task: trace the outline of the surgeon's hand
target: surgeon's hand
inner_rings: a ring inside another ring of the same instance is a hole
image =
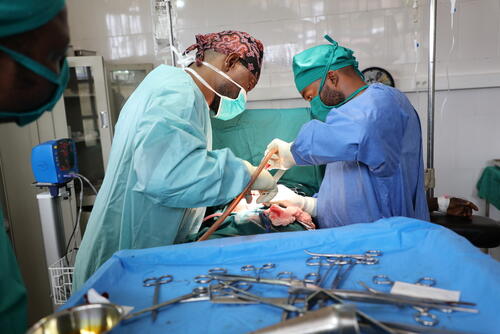
[[[274,197],[269,200],[267,198],[263,198],[265,203],[274,204],[278,204],[286,207],[290,206],[294,206],[299,208],[308,213],[312,216],[316,216],[316,211],[317,199],[312,197],[301,196],[297,194],[286,186],[280,184],[277,187],[278,192]]]
[[[276,138],[269,143],[265,152],[265,156],[271,150],[277,148],[279,153],[273,155],[269,161],[270,169],[288,169],[296,165],[296,163],[291,152],[291,147],[292,143],[288,143],[280,139]]]
[[[449,205],[447,209],[446,214],[452,216],[459,216],[471,218],[473,211],[478,211],[478,207],[473,203],[469,201],[460,198],[456,198],[452,197],[450,200]]]
[[[258,190],[262,193],[263,192],[271,194],[275,194],[271,196],[274,196],[277,192],[277,185],[276,181],[273,177],[267,170],[263,169],[250,189],[254,190]],[[244,159],[244,163],[250,175],[254,175],[253,174],[257,168]],[[257,200],[257,204],[262,202],[258,200],[263,196],[260,196]]]

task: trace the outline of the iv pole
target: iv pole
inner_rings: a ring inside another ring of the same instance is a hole
[[[167,1],[168,5],[168,12],[169,28],[170,46],[172,46],[174,45],[174,35],[173,31],[172,12],[172,7],[171,0],[169,0]],[[170,47],[170,52],[172,60],[172,66],[176,67],[176,62],[175,53],[172,48],[173,47]]]
[[[427,164],[426,175],[427,197],[434,197],[435,178],[434,167],[434,133],[435,99],[435,69],[436,47],[436,28],[437,6],[437,0],[430,0],[430,15],[429,20],[430,24],[429,31],[429,52],[428,75],[428,98],[427,141]]]

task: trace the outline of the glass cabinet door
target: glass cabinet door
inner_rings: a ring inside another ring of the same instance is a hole
[[[108,103],[103,63],[101,57],[68,57],[70,68],[70,76],[68,85],[64,93],[64,103],[69,137],[76,141],[77,156],[80,173],[85,176],[99,189],[103,181],[110,150],[112,134],[112,128],[109,120]],[[93,197],[89,185],[84,186],[85,195]],[[90,205],[93,203],[87,203],[83,205]]]
[[[115,125],[118,119],[120,111],[129,97],[153,68],[153,64],[107,64],[109,91],[110,91],[111,117],[113,125]]]

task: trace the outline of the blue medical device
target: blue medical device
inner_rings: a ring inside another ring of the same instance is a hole
[[[52,186],[61,187],[73,179],[71,174],[78,173],[76,147],[75,142],[71,139],[61,139],[57,140],[51,140],[38,145],[33,148],[31,158],[32,169],[35,179],[37,185]]]

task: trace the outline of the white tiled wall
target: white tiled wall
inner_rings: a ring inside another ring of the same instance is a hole
[[[84,49],[96,51],[108,61],[118,63],[138,63],[159,62],[154,52],[152,20],[150,2],[143,0],[67,0],[68,18],[70,27],[71,43],[75,49]]]
[[[266,49],[264,71],[258,86],[250,95],[249,107],[287,107],[304,106],[293,86],[291,70],[291,57],[303,49],[323,42],[323,35],[327,33],[356,52],[361,68],[380,66],[391,71],[400,89],[409,92],[409,96],[421,115],[425,142],[426,120],[426,93],[412,93],[418,80],[418,90],[426,90],[428,39],[428,0],[173,0],[175,12],[174,30],[177,44],[181,50],[193,43],[195,34],[231,29],[247,31],[264,42]],[[454,30],[451,29],[450,0],[438,0],[437,51],[437,87],[444,90],[437,93],[435,163],[437,170],[437,193],[447,193],[471,199],[482,204],[476,196],[475,184],[482,169],[492,158],[500,158],[500,24],[500,0],[457,0],[457,12],[453,15]],[[69,16],[72,40],[75,47],[95,50],[109,61],[125,63],[164,62],[164,56],[156,54],[151,11],[151,0],[68,0]],[[492,216],[500,220],[500,213],[493,208]],[[441,105],[446,96],[447,101],[441,114]],[[451,54],[452,35],[455,41]],[[446,91],[448,87],[462,89]],[[415,48],[415,40],[420,44]]]
[[[172,0],[175,13],[174,26],[177,46],[182,49],[193,43],[195,34],[231,29],[244,30],[262,40],[266,46],[264,71],[261,81],[249,98],[255,100],[265,100],[299,97],[292,84],[291,63],[292,56],[305,48],[324,42],[323,36],[326,32],[341,43],[355,50],[361,68],[380,66],[389,69],[393,74],[400,88],[405,91],[413,90],[415,82],[415,62],[419,62],[418,77],[422,87],[426,85],[426,65],[428,49],[428,0]],[[438,0],[437,68],[438,87],[447,88],[446,69],[450,75],[450,86],[459,88],[500,86],[500,0],[458,0],[453,32],[451,28],[450,0]],[[165,60],[165,54],[155,54],[154,28],[151,5],[154,0],[68,0],[72,40],[75,47],[96,50],[111,62],[147,62],[160,63]],[[455,38],[453,53],[449,52],[453,34]],[[415,48],[415,41],[419,42],[419,47]]]
[[[449,91],[441,91],[436,94],[435,129],[435,151],[436,185],[435,193],[439,195],[448,194],[471,200],[480,207],[480,214],[484,214],[485,202],[477,196],[476,184],[484,167],[491,165],[491,159],[500,157],[500,88],[485,88],[483,89],[474,89]],[[423,142],[425,152],[427,139],[425,134],[427,130],[426,99],[426,94],[418,94],[412,93],[408,95],[413,104],[419,111],[424,135]],[[490,205],[490,215],[493,219],[500,220],[500,212]],[[443,103],[446,98],[447,100],[443,108]]]

